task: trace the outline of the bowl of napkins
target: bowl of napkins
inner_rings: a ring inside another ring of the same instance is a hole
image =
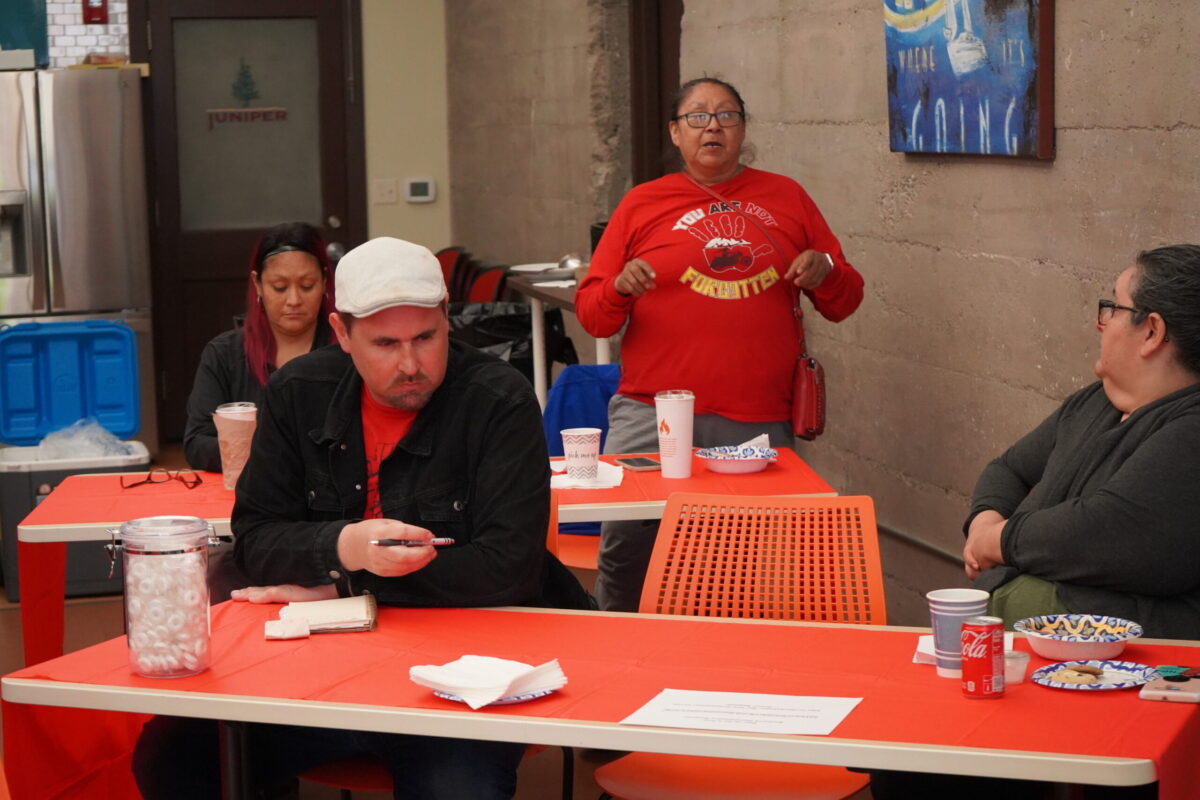
[[[778,452],[768,446],[769,441],[766,434],[762,434],[742,444],[702,448],[696,451],[696,455],[704,459],[708,470],[721,473],[751,473],[763,470],[770,463],[776,460]]]

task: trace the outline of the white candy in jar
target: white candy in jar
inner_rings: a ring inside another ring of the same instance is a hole
[[[194,674],[207,668],[210,660],[206,546],[208,525],[199,519],[162,517],[130,521],[121,528],[124,552],[126,625],[131,667],[140,674],[149,677],[172,677]]]

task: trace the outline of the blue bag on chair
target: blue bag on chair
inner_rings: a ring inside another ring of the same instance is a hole
[[[549,389],[543,417],[543,425],[550,456],[564,456],[561,430],[576,427],[594,427],[601,429],[601,450],[608,430],[607,404],[617,388],[620,376],[620,365],[582,365],[568,365]],[[599,523],[569,523],[561,526],[560,530],[571,533],[599,535]]]
[[[564,455],[561,433],[563,429],[579,427],[595,427],[601,430],[601,449],[608,429],[607,405],[617,388],[621,371],[617,364],[603,365],[570,365],[565,368],[549,390],[543,417],[543,424],[550,456]]]

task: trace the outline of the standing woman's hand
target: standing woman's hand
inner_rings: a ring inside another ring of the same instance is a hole
[[[784,277],[785,281],[790,281],[800,289],[817,289],[833,269],[832,257],[826,253],[810,249],[799,254],[790,265]]]
[[[657,287],[654,281],[656,275],[652,267],[644,260],[635,258],[627,263],[623,269],[614,280],[614,287],[618,293],[624,296],[640,296]]]

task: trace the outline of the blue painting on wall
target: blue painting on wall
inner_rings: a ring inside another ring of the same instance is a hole
[[[890,150],[909,153],[970,154],[1047,159],[1054,157],[1053,114],[1053,0],[883,0],[887,60]]]

